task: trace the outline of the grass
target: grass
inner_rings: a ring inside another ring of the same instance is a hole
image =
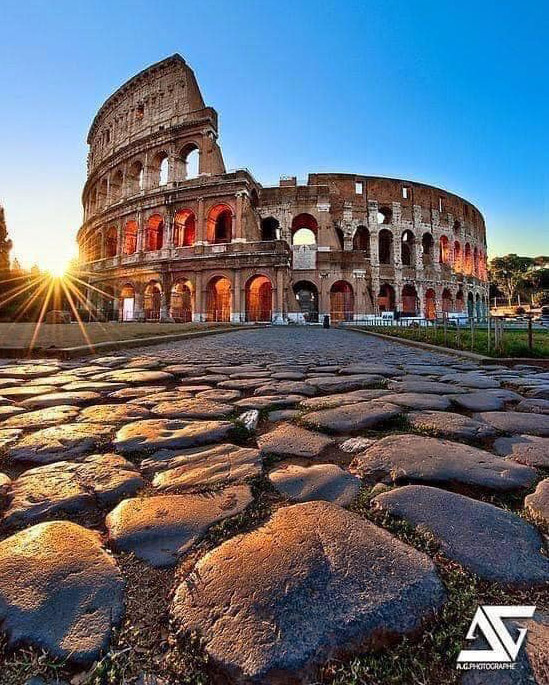
[[[151,337],[156,337],[160,340],[163,336],[180,333],[192,332],[210,329],[228,329],[234,327],[227,323],[186,323],[182,324],[168,323],[105,323],[96,322],[84,324],[82,330],[77,323],[67,324],[42,324],[39,329],[37,337],[33,344],[33,348],[62,348],[87,345],[89,340],[92,344],[97,343]],[[36,323],[0,323],[0,347],[9,348],[29,348],[36,328]]]
[[[486,328],[475,328],[472,342],[470,328],[460,328],[448,327],[445,335],[443,328],[439,326],[428,326],[415,328],[395,326],[365,327],[364,332],[371,330],[374,332],[459,350],[469,351],[496,358],[507,357],[549,358],[549,331],[536,329],[533,332],[533,350],[528,349],[528,332],[524,330],[504,330],[502,344],[499,350],[494,350],[494,339],[492,330],[490,350],[488,346],[488,336]]]

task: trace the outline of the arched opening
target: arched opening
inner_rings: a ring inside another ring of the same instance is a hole
[[[477,293],[475,301],[475,311],[476,317],[477,319],[481,319],[483,315],[482,307],[482,303],[480,294]]]
[[[194,213],[188,209],[181,209],[176,212],[174,219],[174,247],[180,247],[191,246],[194,244],[196,237],[196,223]]]
[[[473,270],[473,263],[471,247],[469,243],[466,242],[464,252],[464,273],[467,275],[471,275]]]
[[[231,307],[231,285],[229,280],[224,277],[215,277],[209,281],[207,289],[207,303],[206,320],[209,322],[226,322],[230,321]]]
[[[99,211],[106,207],[107,203],[108,189],[108,184],[106,179],[103,179],[100,183],[97,189],[96,205],[96,209]]]
[[[440,241],[440,252],[439,259],[440,263],[448,265],[451,263],[450,242],[446,236],[441,236]]]
[[[344,249],[344,243],[345,239],[344,237],[344,233],[342,229],[338,227],[335,228],[337,238],[338,240],[338,245],[339,249],[343,251]]]
[[[407,229],[402,235],[401,244],[401,258],[403,266],[410,266],[414,265],[415,261],[415,238],[413,232]]]
[[[180,154],[180,158],[183,165],[183,179],[188,180],[199,177],[200,157],[200,152],[198,147],[196,144],[192,143],[183,148]]]
[[[121,315],[122,321],[132,321],[134,318],[135,290],[131,284],[127,284],[122,288],[120,297],[121,301]]]
[[[246,287],[246,320],[250,322],[270,322],[272,318],[272,285],[270,279],[262,275],[257,275],[248,280]]]
[[[380,264],[392,264],[393,260],[393,236],[390,230],[386,229],[381,229],[378,238],[379,260]]]
[[[363,252],[365,257],[368,258],[370,257],[370,232],[366,226],[361,225],[357,228],[353,238],[353,250],[359,251]]]
[[[454,271],[457,273],[461,273],[463,268],[461,246],[459,241],[455,241],[454,246]]]
[[[445,288],[442,293],[442,311],[443,315],[447,315],[448,313],[452,312],[453,308],[453,300],[451,291],[447,288]]]
[[[124,254],[129,255],[134,254],[137,250],[137,246],[138,226],[136,221],[130,220],[125,224],[124,229]]]
[[[391,224],[392,218],[392,209],[386,206],[382,206],[378,208],[377,217],[377,224]]]
[[[436,294],[434,289],[430,288],[425,291],[425,318],[428,320],[436,320]]]
[[[469,293],[467,297],[467,313],[469,318],[473,318],[474,316],[474,298],[472,293]]]
[[[213,207],[209,213],[207,223],[207,238],[209,243],[217,244],[228,243],[232,241],[232,210],[228,205],[220,204]]]
[[[453,224],[453,229],[455,233],[457,233],[459,232],[461,228],[461,224],[459,220],[455,220]]]
[[[172,287],[170,297],[170,317],[174,319],[178,323],[182,322],[186,323],[192,321],[193,311],[193,301],[191,285],[189,281],[177,281]]]
[[[335,323],[342,321],[352,321],[354,317],[354,295],[352,286],[347,281],[338,281],[332,285],[330,292],[330,312],[331,320]]]
[[[128,194],[133,195],[139,193],[144,187],[144,169],[143,164],[139,161],[134,161],[131,165],[127,173],[127,180]]]
[[[95,261],[101,259],[101,252],[102,240],[100,231],[96,231],[96,232],[92,234],[89,240],[89,250],[88,252],[90,261]]]
[[[103,292],[103,313],[106,321],[114,321],[114,302],[115,298],[114,294],[114,290],[112,286],[105,286],[102,288]]]
[[[143,305],[145,320],[158,321],[160,318],[161,300],[162,296],[161,287],[159,283],[155,281],[151,281],[147,285],[144,292]]]
[[[122,195],[122,191],[123,177],[122,172],[119,170],[112,175],[110,182],[110,186],[111,200],[114,202],[118,201]]]
[[[147,220],[147,251],[156,251],[162,249],[163,243],[164,221],[162,216],[158,214],[154,214]]]
[[[456,297],[456,304],[455,308],[456,312],[462,313],[465,309],[464,300],[464,295],[462,290],[461,289],[457,292]]]
[[[433,236],[429,233],[425,233],[422,237],[422,257],[424,266],[430,266],[433,262],[433,249],[434,243]]]
[[[117,254],[118,242],[117,231],[116,227],[112,226],[107,230],[106,239],[106,246],[105,244],[107,258],[114,258]]]
[[[317,323],[318,321],[319,306],[318,289],[313,283],[306,281],[301,281],[293,285],[293,291],[295,295],[300,311],[303,315],[306,322],[311,323]]]
[[[148,185],[153,188],[167,185],[168,180],[169,166],[168,154],[164,151],[161,151],[155,156],[150,163],[148,176],[149,180]]]
[[[303,213],[294,217],[291,228],[293,245],[315,245],[317,241],[318,229],[318,224],[315,218],[311,214]]]
[[[412,285],[406,284],[402,290],[402,316],[410,317],[414,317],[418,315],[418,298],[416,288]]]
[[[391,285],[387,284],[382,284],[378,296],[377,301],[379,312],[391,311],[395,311],[395,293],[394,289]]]
[[[261,220],[261,241],[271,241],[279,239],[280,236],[279,221],[273,217],[268,217]]]

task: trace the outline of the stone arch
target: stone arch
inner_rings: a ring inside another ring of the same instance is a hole
[[[163,245],[164,219],[162,215],[158,214],[153,214],[148,218],[146,227],[147,243],[147,251],[156,251],[162,249]]]
[[[206,321],[211,322],[226,322],[230,321],[231,309],[231,297],[232,287],[229,279],[223,276],[214,276],[208,283],[206,291]]]
[[[425,292],[425,310],[424,308],[425,315],[426,320],[436,320],[436,294],[434,288],[428,288]]]
[[[307,323],[317,323],[319,314],[319,298],[318,289],[316,285],[310,281],[303,280],[293,284],[293,291],[301,313],[303,314],[304,318]]]
[[[194,245],[196,238],[196,221],[194,212],[189,209],[179,209],[174,216],[174,236],[173,243],[175,247],[182,247]]]
[[[334,283],[330,290],[330,317],[333,322],[346,321],[352,321],[354,318],[354,292],[351,284],[343,280],[339,280]]]
[[[414,317],[418,315],[418,295],[415,286],[409,284],[405,284],[402,290],[402,316],[410,316]]]
[[[122,321],[131,321],[134,319],[135,301],[135,296],[136,292],[134,286],[130,283],[125,283],[120,290],[120,317]]]
[[[179,154],[179,158],[182,168],[182,177],[184,180],[188,180],[199,177],[200,172],[200,163],[201,151],[198,144],[194,142],[188,142],[181,150]]]
[[[130,166],[128,170],[126,180],[127,192],[130,196],[138,193],[144,189],[144,168],[143,163],[139,160],[135,160]]]
[[[393,253],[393,235],[391,231],[387,229],[383,229],[379,231],[378,238],[378,244],[379,264],[392,264],[394,256]]]
[[[454,271],[457,273],[461,273],[463,268],[461,245],[459,241],[454,241]]]
[[[115,202],[122,198],[123,190],[123,176],[122,171],[118,168],[111,176],[110,183],[110,187],[111,201]]]
[[[402,235],[401,240],[401,260],[403,266],[413,266],[415,263],[415,236],[411,230],[405,230]]]
[[[280,235],[279,220],[271,216],[261,219],[261,241],[271,241],[279,239]]]
[[[305,213],[301,213],[293,218],[291,228],[292,240],[292,244],[297,245],[312,245],[317,243],[318,235],[318,222],[311,214]]]
[[[473,318],[474,316],[474,297],[472,292],[469,292],[467,298],[467,313],[469,318]]]
[[[106,177],[99,182],[97,187],[96,198],[96,209],[99,211],[107,206],[108,190],[108,183]]]
[[[464,294],[461,288],[460,288],[456,294],[455,305],[455,311],[461,313],[465,311]]]
[[[128,220],[124,226],[124,254],[129,255],[134,254],[137,250],[138,226],[137,222],[134,220]]]
[[[471,246],[468,241],[465,245],[463,263],[464,261],[464,271],[465,275],[472,275],[473,268],[473,264]]]
[[[482,301],[480,293],[476,293],[475,304],[475,315],[477,319],[481,319],[483,315],[483,308]]]
[[[146,320],[157,321],[160,319],[160,315],[162,298],[162,289],[160,283],[154,280],[150,280],[144,288],[143,305],[144,314]]]
[[[433,262],[433,258],[434,240],[432,234],[427,232],[422,235],[422,257],[424,266],[430,266]]]
[[[380,206],[377,213],[377,224],[392,224],[392,209],[388,206]]]
[[[245,293],[246,321],[255,322],[260,321],[264,322],[272,320],[272,305],[273,289],[271,280],[266,276],[262,274],[257,274],[248,279],[245,288]]]
[[[169,170],[169,158],[168,153],[164,150],[157,153],[152,159],[149,166],[149,185],[153,188],[167,185],[168,180]]]
[[[445,287],[442,292],[442,299],[441,303],[442,305],[442,311],[443,315],[447,315],[449,313],[453,311],[453,300],[451,290]]]
[[[113,286],[109,285],[102,286],[102,291],[104,303],[103,308],[103,313],[106,321],[113,321],[115,317],[115,308],[114,304],[116,299]]]
[[[363,252],[365,257],[368,258],[370,257],[370,233],[368,228],[363,225],[359,225],[357,228],[353,237],[353,250],[359,251]]]
[[[172,286],[170,294],[170,317],[177,322],[191,322],[193,317],[194,305],[194,294],[191,282],[187,279],[178,279]]]
[[[439,263],[449,265],[451,261],[450,243],[447,236],[443,235],[440,239],[439,244]]]
[[[90,237],[89,244],[89,257],[90,261],[95,261],[101,259],[102,242],[102,238],[100,230],[96,230]]]
[[[232,227],[233,213],[231,208],[227,204],[220,203],[211,208],[208,214],[207,225],[207,239],[209,243],[216,244],[229,243],[232,239]]]
[[[378,308],[380,312],[389,311],[394,311],[395,307],[396,298],[395,297],[395,291],[393,286],[387,283],[381,284],[379,293],[377,298],[377,302]]]
[[[112,258],[116,256],[118,251],[118,232],[116,226],[112,226],[107,229],[105,240],[105,256],[108,258]]]

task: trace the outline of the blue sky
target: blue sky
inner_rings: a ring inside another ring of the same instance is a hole
[[[3,1],[0,55],[0,200],[5,206],[15,254],[26,263],[47,263],[69,255],[81,217],[80,193],[85,179],[86,133],[96,110],[110,93],[143,67],[179,51],[195,71],[206,102],[220,114],[220,140],[228,168],[248,167],[263,184],[275,184],[282,173],[305,178],[309,171],[340,171],[408,178],[444,187],[474,202],[486,216],[490,254],[513,252],[534,255],[549,251],[548,184],[549,117],[547,36],[549,11],[545,2],[485,1],[307,0],[171,1]]]

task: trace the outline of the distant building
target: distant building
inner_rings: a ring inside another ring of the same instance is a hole
[[[100,108],[89,131],[88,177],[83,192],[84,222],[79,231],[80,270],[89,283],[88,297],[107,318],[129,320],[317,322],[326,313],[335,321],[353,321],[365,315],[389,311],[432,319],[447,312],[468,310],[469,315],[483,315],[487,308],[486,232],[483,216],[472,203],[438,188],[411,181],[344,173],[311,173],[303,186],[293,177],[282,177],[278,187],[263,187],[246,168],[227,172],[218,141],[217,112],[205,104],[194,74],[180,55],[174,55],[142,71],[117,90]]]

